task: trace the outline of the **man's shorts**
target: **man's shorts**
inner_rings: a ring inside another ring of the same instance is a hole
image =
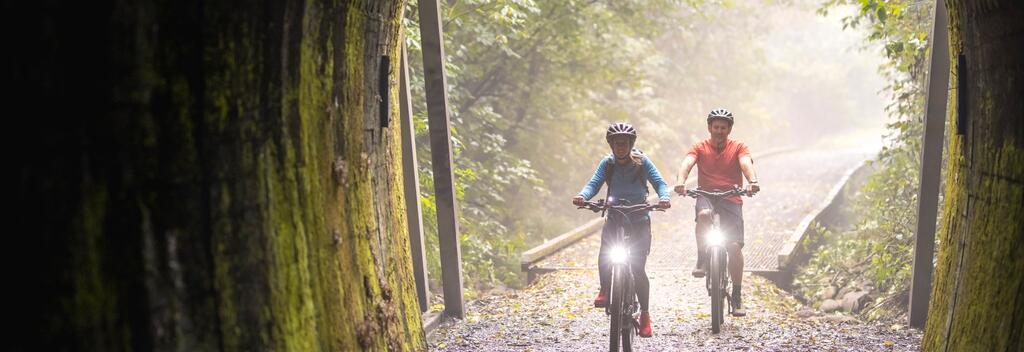
[[[727,239],[738,243],[742,249],[744,245],[744,228],[742,212],[742,204],[737,204],[727,200],[721,199],[712,199],[700,196],[696,199],[695,208],[695,219],[702,209],[710,209],[717,212],[719,215],[720,226]]]

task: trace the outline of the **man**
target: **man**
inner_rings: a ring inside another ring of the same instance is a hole
[[[728,138],[734,123],[733,115],[725,109],[715,109],[707,116],[707,124],[710,138],[694,144],[686,155],[676,179],[675,192],[685,194],[686,190],[685,183],[694,164],[698,166],[698,188],[708,190],[728,190],[742,183],[741,173],[749,182],[747,189],[750,195],[760,191],[750,152],[743,143]],[[699,197],[695,203],[696,223],[696,238],[698,250],[698,258],[696,266],[691,273],[695,277],[704,277],[706,264],[704,245],[704,235],[712,224],[712,208],[718,212],[721,227],[726,237],[726,247],[730,258],[728,270],[733,282],[732,300],[734,309],[732,315],[737,316],[745,316],[745,311],[742,306],[741,297],[743,264],[742,248],[744,243],[742,209],[742,199],[738,196],[732,196],[719,200]]]
[[[602,158],[590,180],[572,200],[573,205],[583,206],[585,201],[595,196],[604,184],[608,185],[608,198],[635,204],[645,203],[648,191],[646,183],[653,185],[659,197],[659,207],[663,209],[671,208],[669,187],[652,161],[637,150],[633,148],[637,137],[636,129],[627,123],[612,123],[606,131],[606,141],[612,151],[611,155]],[[648,211],[632,213],[627,230],[631,236],[630,250],[629,254],[636,287],[637,300],[641,307],[639,336],[644,337],[652,336],[651,316],[649,310],[649,279],[645,270],[646,260],[651,248],[651,225]],[[601,245],[598,259],[600,290],[594,301],[595,307],[606,307],[608,303],[611,269],[607,254],[616,224],[611,222],[623,220],[610,217],[602,230]]]

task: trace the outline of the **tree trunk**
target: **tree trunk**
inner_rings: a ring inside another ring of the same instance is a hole
[[[963,79],[962,89],[952,90],[948,158],[944,209],[939,237],[940,248],[936,269],[936,275],[922,350],[937,351],[1019,351],[1024,349],[1024,238],[1024,72],[1024,4],[1018,1],[967,1],[953,0],[946,2],[949,9],[951,57],[955,68],[958,55],[964,55],[966,64],[960,71],[963,76],[958,78],[954,67],[954,81]],[[965,114],[958,119],[958,98],[966,98]],[[966,134],[957,136],[957,120],[965,121]]]
[[[398,58],[402,0],[296,1],[147,1],[131,2],[26,2],[4,4],[4,12],[20,18],[5,33],[18,32],[12,43],[18,54],[6,67],[18,90],[8,111],[32,111],[15,123],[16,144],[31,151],[16,154],[20,180],[18,220],[24,245],[13,247],[33,259],[20,265],[14,349],[47,350],[313,351],[425,350],[411,267],[402,198],[399,123],[382,128],[377,95],[396,95],[397,61],[392,58],[385,93],[378,87],[381,55]],[[397,117],[397,99],[389,99],[388,112]]]

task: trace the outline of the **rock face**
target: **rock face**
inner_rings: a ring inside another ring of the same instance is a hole
[[[841,305],[843,310],[847,312],[854,313],[858,313],[864,306],[864,305],[868,300],[868,296],[869,292],[865,291],[848,292],[843,296]]]

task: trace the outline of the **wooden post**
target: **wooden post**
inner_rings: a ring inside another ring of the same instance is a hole
[[[403,40],[400,62],[400,93],[401,145],[404,180],[404,191],[408,229],[412,261],[418,300],[421,312],[427,311],[429,304],[428,274],[426,270],[426,261],[422,228],[422,215],[419,197],[420,192],[418,176],[418,164],[415,146],[415,134],[412,113],[408,77],[409,77],[407,52]]]
[[[950,68],[947,14],[943,1],[936,1],[935,17],[932,35],[932,47],[926,99],[926,112],[924,120],[923,146],[918,201],[918,220],[916,229],[909,311],[909,324],[914,327],[923,328],[927,319],[929,301],[931,290],[939,186],[941,175],[941,166]]]
[[[452,159],[444,66],[443,35],[440,17],[440,6],[437,0],[419,0],[418,4],[428,116],[436,205],[438,232],[441,256],[442,282],[446,315],[460,319],[464,318],[460,252],[457,208],[453,180]]]

